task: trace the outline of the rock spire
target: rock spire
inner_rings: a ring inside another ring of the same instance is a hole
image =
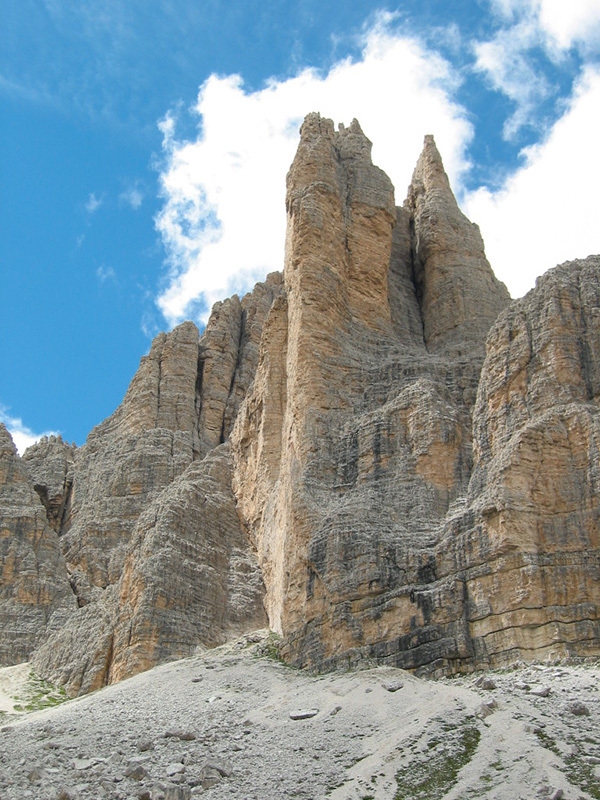
[[[267,624],[283,636],[283,656],[294,665],[322,669],[369,659],[434,675],[509,664],[515,660],[600,654],[599,600],[600,388],[600,256],[569,263],[550,271],[524,299],[512,302],[488,263],[478,228],[460,212],[432,136],[427,136],[403,205],[396,206],[390,179],[371,162],[371,144],[356,121],[339,129],[318,114],[309,114],[302,125],[298,150],[287,177],[287,235],[283,274],[274,273],[247,295],[216,304],[202,336],[191,321],[157,337],[133,379],[121,406],[76,449],[50,438],[18,458],[6,429],[0,427],[1,577],[2,664],[31,658],[37,671],[77,695]]]

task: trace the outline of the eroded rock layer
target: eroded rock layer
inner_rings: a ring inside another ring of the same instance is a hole
[[[336,133],[331,122],[311,114],[303,125],[298,153],[288,176],[288,234],[285,271],[287,304],[271,310],[256,380],[231,436],[236,467],[234,481],[240,511],[256,544],[265,579],[267,609],[271,624],[288,639],[288,655],[296,664],[326,666],[371,642],[386,650],[403,648],[400,637],[416,622],[410,592],[435,570],[435,548],[440,527],[453,502],[466,493],[472,466],[471,416],[489,327],[509,301],[505,287],[494,278],[477,231],[458,209],[432,139],[428,137],[403,209],[393,209],[390,181],[370,161],[370,144],[356,123]],[[475,322],[470,318],[478,305],[481,313]],[[450,307],[442,318],[445,297]]]
[[[282,652],[292,664],[322,669],[367,658],[432,674],[503,665],[516,660],[600,654],[599,590],[600,390],[600,256],[566,264],[548,273],[524,299],[512,302],[487,261],[479,230],[459,210],[432,137],[427,137],[403,206],[396,207],[390,179],[371,162],[371,144],[355,120],[347,129],[311,113],[302,126],[299,148],[287,178],[288,228],[283,276],[275,272],[241,300],[235,296],[215,306],[202,337],[190,322],[156,338],[116,412],[92,432],[83,448],[71,448],[59,439],[44,440],[19,459],[6,431],[2,432],[2,514],[1,663],[32,657],[36,670],[77,695],[267,624],[284,637]]]

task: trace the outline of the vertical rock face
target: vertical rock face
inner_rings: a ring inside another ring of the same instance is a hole
[[[371,162],[371,145],[355,120],[347,129],[311,113],[303,123],[298,151],[287,178],[288,223],[284,275],[272,274],[250,294],[216,304],[202,337],[190,322],[156,338],[118,410],[91,433],[85,446],[75,450],[58,439],[43,440],[19,459],[5,430],[0,429],[0,496],[2,515],[0,621],[9,633],[0,640],[3,663],[31,656],[36,669],[76,695],[267,623],[285,637],[284,654],[293,663],[322,669],[367,657],[406,668],[437,674],[550,656],[600,654],[600,426],[600,256],[566,264],[547,274],[527,297],[512,303],[487,262],[479,231],[459,210],[432,137],[427,137],[403,206],[396,208],[390,180]]]
[[[433,141],[428,138],[404,209],[393,208],[391,184],[370,161],[370,144],[356,123],[335,133],[331,122],[311,114],[303,125],[298,153],[288,176],[288,231],[285,272],[287,304],[273,309],[264,337],[257,377],[231,437],[236,467],[234,485],[241,513],[256,543],[267,589],[266,604],[271,624],[288,638],[290,658],[300,664],[325,665],[369,641],[393,649],[403,628],[409,633],[413,618],[410,588],[434,571],[436,532],[454,500],[466,493],[471,470],[471,415],[487,331],[496,314],[509,300],[506,290],[495,279],[471,224],[458,211]],[[446,322],[434,320],[450,288],[452,301]],[[477,299],[488,315],[474,324],[469,316]]]
[[[258,566],[239,523],[231,490],[230,459],[218,444],[226,440],[239,407],[254,376],[264,321],[274,300],[282,291],[282,277],[275,273],[240,301],[236,296],[216,306],[202,338],[191,322],[156,338],[116,412],[91,433],[85,446],[74,451],[59,440],[42,441],[20,458],[12,454],[40,527],[50,530],[66,588],[70,614],[57,625],[49,625],[47,613],[31,641],[38,646],[33,659],[37,670],[67,686],[71,693],[86,692],[166,659],[191,652],[199,644],[214,645],[239,632],[267,624],[262,605],[263,584]],[[5,540],[14,548],[22,525],[15,509],[10,507]],[[10,551],[3,561],[3,581],[9,589]],[[53,561],[43,552],[43,569],[53,569]],[[20,658],[29,657],[34,644],[28,644]],[[15,615],[24,615],[23,604],[16,606]],[[3,660],[11,663],[14,646]]]
[[[68,529],[70,523],[71,493],[73,478],[73,469],[76,451],[76,447],[66,444],[60,436],[43,437],[43,438],[27,450],[23,459],[33,486],[46,510],[48,521],[53,530],[57,532]]]
[[[535,290],[503,312],[490,334],[475,413],[474,438],[475,465],[469,493],[471,513],[455,521],[460,535],[452,556],[455,563],[465,537],[472,542],[472,567],[466,572],[469,616],[477,658],[496,664],[508,663],[516,650],[528,657],[597,653],[599,644],[600,576],[600,426],[598,403],[600,396],[600,256],[559,266],[540,279]]]
[[[0,666],[27,660],[35,647],[49,630],[57,629],[76,607],[56,533],[49,525],[45,510],[30,482],[25,465],[18,456],[10,435],[4,425],[0,423],[0,631]]]
[[[425,343],[430,351],[445,351],[458,355],[470,347],[482,347],[489,328],[510,299],[507,290],[495,277],[485,257],[483,242],[478,227],[470,222],[461,212],[452,193],[440,156],[432,136],[426,136],[424,148],[415,169],[405,205],[413,220],[415,258],[414,265],[416,289],[421,301]]]

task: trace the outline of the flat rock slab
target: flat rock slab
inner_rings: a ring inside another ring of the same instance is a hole
[[[319,713],[319,709],[303,709],[299,710],[291,711],[289,715],[291,720],[300,720],[307,719],[311,718],[315,716]]]
[[[92,767],[96,763],[96,759],[75,759],[73,765],[74,769],[78,771],[83,771],[88,769]]]

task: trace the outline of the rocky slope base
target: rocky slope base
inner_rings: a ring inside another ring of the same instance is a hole
[[[537,659],[600,655],[599,504],[600,256],[572,262],[548,272],[524,299],[512,302],[487,261],[478,228],[461,214],[432,137],[427,137],[403,206],[396,208],[392,183],[371,161],[371,145],[355,120],[347,129],[311,113],[302,126],[299,148],[287,178],[288,229],[283,275],[275,273],[244,297],[217,303],[202,337],[191,321],[157,337],[134,378],[120,407],[76,449],[55,438],[40,442],[19,458],[5,429],[0,432],[0,664],[31,660],[39,674],[78,695],[267,625],[285,638],[281,656],[290,664],[322,670],[369,660],[426,674],[443,675]]]
[[[235,798],[331,800],[456,800],[465,798],[563,800],[600,797],[600,709],[598,664],[579,666],[562,664],[521,666],[513,670],[429,682],[396,668],[378,667],[314,677],[265,657],[265,650],[274,652],[274,644],[257,634],[185,660],[159,667],[96,693],[44,711],[7,715],[0,722],[0,796],[5,800],[101,800],[187,800],[200,796],[217,800]]]

